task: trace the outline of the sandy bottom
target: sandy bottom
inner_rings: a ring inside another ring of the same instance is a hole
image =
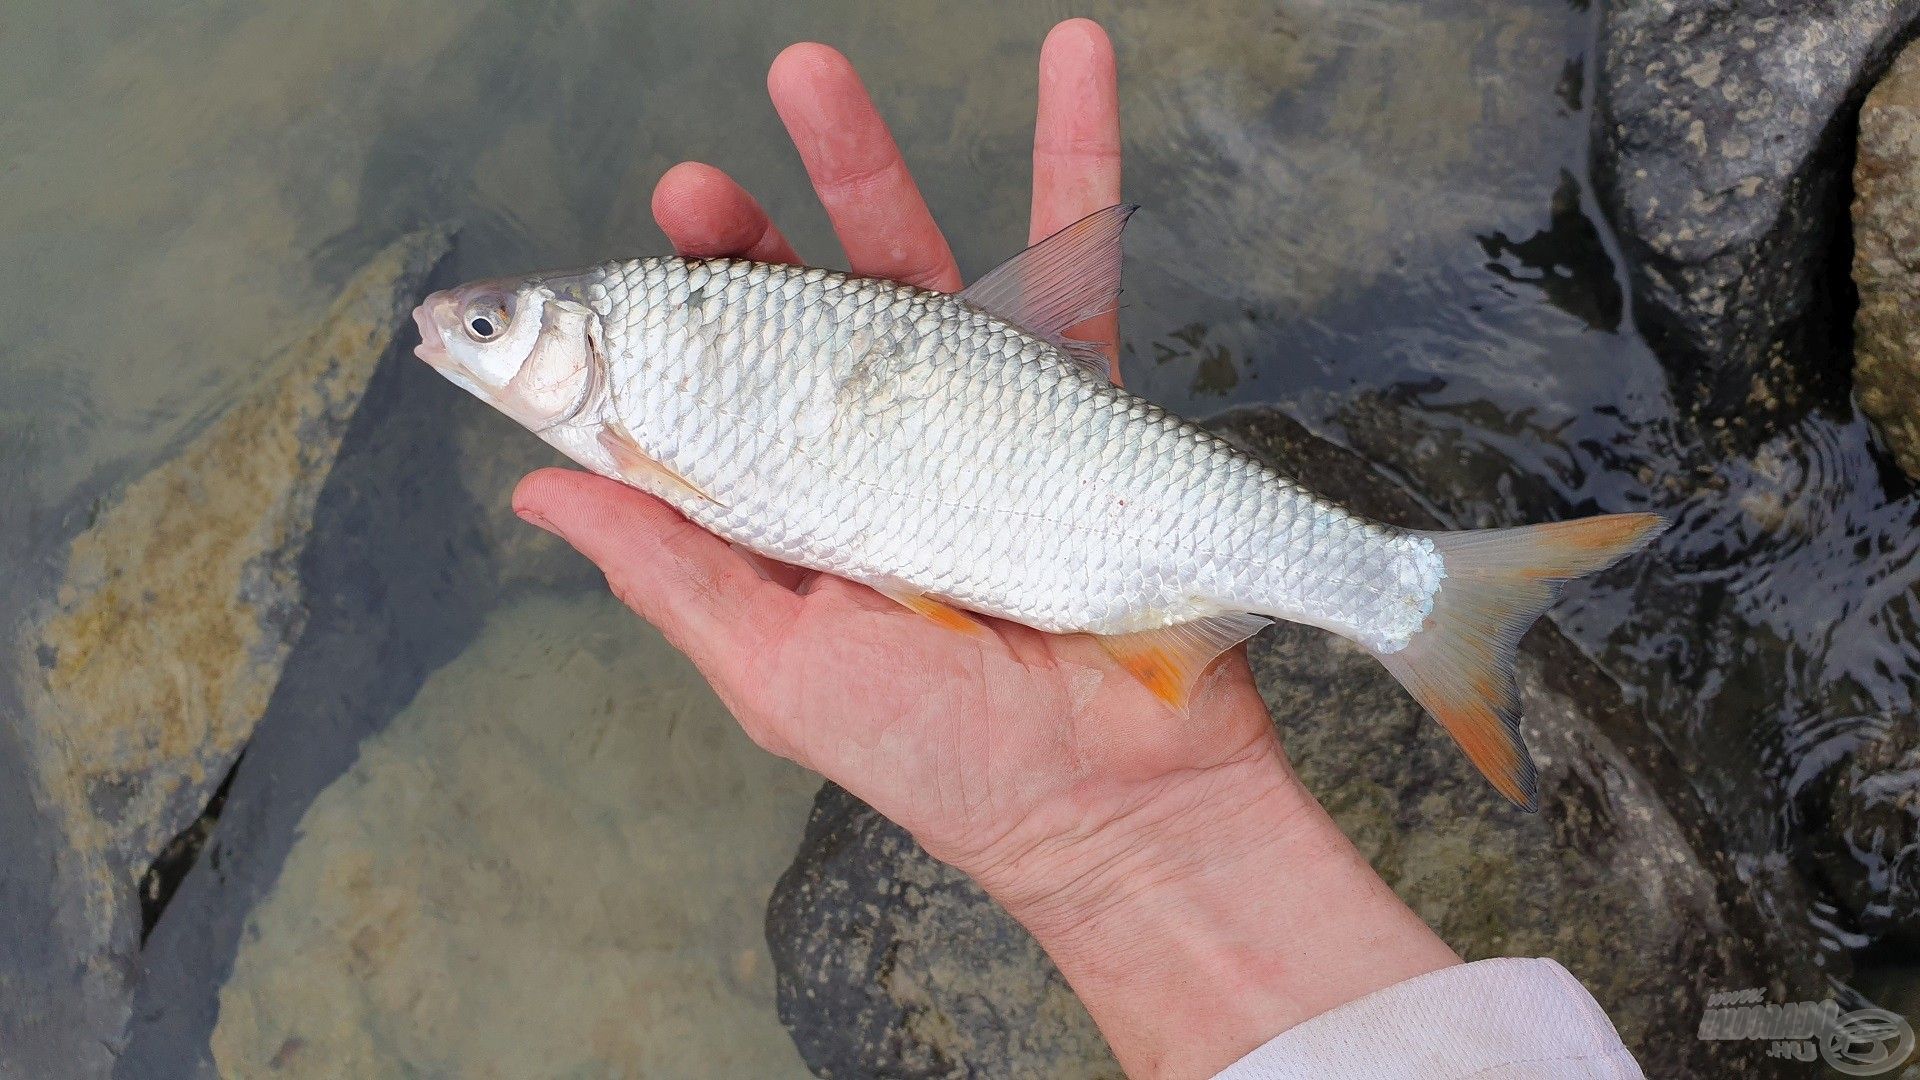
[[[432,677],[409,708],[363,746],[358,762],[312,804],[273,895],[253,915],[225,989],[213,1042],[221,1076],[774,1076],[806,1074],[778,1019],[762,926],[767,895],[794,848],[816,779],[752,746],[708,692],[694,690],[689,665],[610,597],[535,595],[500,608],[468,650]]]

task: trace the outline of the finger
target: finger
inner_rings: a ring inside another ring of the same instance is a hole
[[[1121,202],[1121,152],[1116,63],[1110,40],[1098,24],[1083,18],[1059,23],[1049,34],[1041,50],[1037,115],[1034,139],[1030,242],[1036,242],[1096,211]],[[1109,343],[1109,358],[1117,358],[1118,312],[1112,312],[1083,324],[1070,336]]]
[[[1121,158],[1116,62],[1110,42],[1098,24],[1084,18],[1061,22],[1049,33],[1040,54],[1038,103],[1034,142],[1030,242],[1036,242],[1095,211],[1120,202]]]
[[[775,59],[768,76],[769,94],[795,145],[855,273],[898,280],[928,288],[955,292],[962,283],[951,251],[912,178],[896,144],[849,61],[837,51],[816,43],[799,43],[788,48]]]
[[[650,201],[654,218],[679,254],[692,258],[740,257],[767,262],[799,263],[798,256],[755,199],[721,170],[699,162],[684,162],[667,171],[657,184]]]
[[[541,469],[522,479],[512,501],[517,514],[565,540],[602,569],[615,593],[701,668],[723,693],[744,672],[745,661],[762,655],[798,612],[801,601],[794,593],[762,578],[723,541],[690,522],[661,501],[615,481],[568,469]]]

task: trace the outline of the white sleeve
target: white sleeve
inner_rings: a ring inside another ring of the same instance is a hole
[[[1432,972],[1381,990],[1306,1021],[1271,1040],[1218,1075],[1217,1080],[1369,1080],[1383,1076],[1420,1080],[1641,1080],[1644,1076],[1599,1004],[1569,972],[1551,959],[1491,959]]]

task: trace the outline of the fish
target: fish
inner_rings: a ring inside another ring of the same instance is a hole
[[[651,257],[468,284],[429,295],[416,310],[420,358],[584,467],[663,499],[696,524],[750,552],[860,582],[960,634],[985,631],[975,613],[1058,634],[1091,634],[1119,664],[1180,715],[1212,661],[1277,619],[1323,628],[1368,649],[1441,724],[1500,793],[1526,811],[1538,809],[1538,772],[1521,738],[1514,664],[1520,636],[1554,602],[1562,582],[1597,571],[1647,546],[1665,526],[1655,513],[1620,513],[1516,528],[1449,532],[1400,529],[1355,515],[1197,425],[1115,385],[1101,348],[1068,332],[1118,303],[1123,227],[1137,207],[1120,204],[1066,226],[952,295],[827,269],[720,258]]]

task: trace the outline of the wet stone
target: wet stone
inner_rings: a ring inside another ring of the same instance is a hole
[[[1878,735],[1864,741],[1835,768],[1827,789],[1815,800],[1817,816],[1825,821],[1836,842],[1820,845],[1820,860],[1852,929],[1876,939],[1886,937],[1909,949],[1920,945],[1920,747],[1909,719],[1889,717]]]
[[[1910,45],[1867,98],[1860,115],[1853,210],[1854,248],[1853,279],[1860,295],[1854,328],[1854,398],[1909,479],[1920,479],[1920,194],[1920,49]],[[1908,949],[1920,944],[1920,740],[1910,716],[1895,713],[1877,716],[1803,795],[1805,814],[1826,826],[1812,831],[1811,850],[1830,886],[1847,928],[1872,940],[1886,939]],[[1880,621],[1894,634],[1911,628],[1899,619]]]
[[[1773,1000],[1818,999],[1829,991],[1804,921],[1772,922],[1753,906],[1724,855],[1725,843],[1679,776],[1676,765],[1613,683],[1550,625],[1527,637],[1519,672],[1527,739],[1541,768],[1542,810],[1531,817],[1509,807],[1371,656],[1332,635],[1284,622],[1255,640],[1250,658],[1299,774],[1393,888],[1465,958],[1541,954],[1559,959],[1598,997],[1650,1075],[1769,1075],[1763,1046],[1696,1039],[1701,1004],[1717,989],[1765,987]],[[813,1070],[830,1077],[1109,1076],[1116,1070],[1089,1020],[1028,935],[975,887],[922,852],[910,837],[831,785],[820,793],[802,848],[773,896],[767,926],[779,975],[781,1015]],[[1272,411],[1241,411],[1223,420],[1220,431],[1364,514],[1411,526],[1431,525],[1361,459],[1318,440]]]
[[[1677,398],[1705,418],[1736,428],[1828,396],[1841,384],[1847,360],[1831,344],[1845,339],[1846,165],[1852,148],[1853,118],[1862,98],[1914,27],[1920,0],[1739,0],[1621,0],[1605,5],[1599,47],[1595,171],[1601,197],[1627,255],[1639,326],[1668,366]]]
[[[1920,478],[1920,49],[1908,48],[1867,99],[1860,116],[1858,156],[1855,167],[1853,280],[1860,294],[1855,321],[1854,387],[1856,401],[1875,424],[1909,477]]]
[[[832,783],[818,793],[797,859],[780,880],[768,910],[766,928],[779,981],[779,1016],[814,1075],[831,1078],[887,1077],[908,1080],[977,1076],[1035,1080],[1120,1080],[1123,1074],[1083,1007],[1031,936],[966,877],[922,852],[909,834]]]
[[[315,501],[374,369],[394,348],[395,332],[448,243],[444,234],[428,231],[395,241],[355,274],[312,332],[263,369],[259,390],[214,420],[168,461],[106,498],[74,540],[53,602],[26,631],[16,670],[26,674],[20,732],[38,799],[64,840],[55,868],[72,926],[65,943],[81,982],[73,991],[94,1002],[100,1030],[66,1032],[91,1047],[117,1048],[128,1011],[131,958],[177,873],[148,873],[155,860],[192,826],[253,732],[306,621],[296,566],[312,527]],[[84,1073],[86,1054],[70,1059]]]

